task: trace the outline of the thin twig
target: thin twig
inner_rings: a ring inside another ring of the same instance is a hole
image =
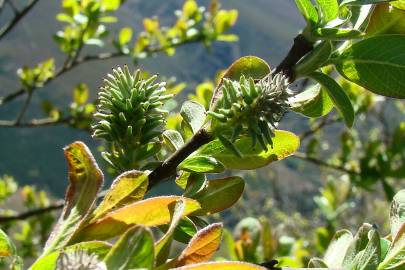
[[[128,56],[128,55],[121,52],[111,52],[109,53],[102,53],[95,55],[89,55],[78,58],[73,62],[69,65],[64,65],[54,76],[43,82],[42,86],[45,86],[53,80],[68,72],[74,68],[82,64],[93,61],[97,61],[104,60],[121,57]],[[189,40],[185,40],[181,42],[175,44],[171,44],[171,46],[156,47],[150,48],[145,48],[145,53],[152,54],[161,52],[166,50],[169,48],[174,48],[188,44],[195,43],[201,41],[203,37],[198,36]],[[22,87],[14,92],[7,95],[0,99],[0,106],[5,104],[26,93]]]
[[[317,122],[319,123],[308,130],[306,131],[305,131],[299,136],[301,141],[302,141],[308,138],[313,135],[320,130],[326,126],[336,123],[340,119],[336,118],[332,118],[324,117],[321,121]]]
[[[22,106],[20,111],[17,117],[16,118],[15,122],[15,126],[18,126],[25,114],[28,108],[32,98],[32,92],[33,91],[29,90],[27,97],[23,105]]]
[[[19,11],[14,11],[17,13],[16,14],[12,20],[5,26],[0,30],[0,40],[6,36],[17,24],[23,17],[40,1],[38,0],[32,0],[23,10]],[[8,1],[10,5],[12,3]]]
[[[201,129],[184,145],[171,156],[148,175],[149,184],[148,189],[150,189],[165,180],[175,175],[177,167],[180,163],[192,153],[202,146],[212,141],[214,138],[209,132],[204,129]]]
[[[69,123],[72,119],[72,117],[65,117],[67,118],[56,119],[50,118],[38,119],[34,119],[28,122],[21,122],[17,123],[14,121],[0,120],[0,127],[6,127],[10,128],[21,127],[31,128],[47,126],[51,126],[61,124],[65,124]]]
[[[346,169],[345,167],[329,163],[323,160],[313,157],[309,156],[304,153],[300,152],[296,152],[292,157],[298,158],[302,160],[307,161],[312,163],[323,167],[328,168],[346,173],[352,175],[359,175],[359,172],[358,172],[354,170]]]

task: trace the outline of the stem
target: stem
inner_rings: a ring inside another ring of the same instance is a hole
[[[38,119],[34,119],[28,122],[20,122],[16,123],[16,121],[12,121],[0,120],[0,127],[6,127],[11,128],[20,127],[33,128],[37,127],[50,126],[69,123],[72,119],[71,117],[65,117],[67,118],[56,119],[50,118]]]
[[[176,174],[176,169],[178,165],[192,153],[202,146],[214,140],[214,137],[206,129],[202,128],[184,145],[154,170],[148,176],[149,180],[149,184],[148,188],[149,190],[156,185],[172,176]]]
[[[28,95],[15,121],[15,126],[18,126],[25,114],[28,108],[31,101],[32,95],[32,91],[30,88],[28,91]]]
[[[6,36],[17,24],[39,1],[40,0],[32,0],[22,11],[18,12],[16,12],[16,14],[12,20],[5,26],[0,30],[0,40]],[[12,2],[7,2],[10,4],[12,4]]]
[[[293,69],[295,65],[302,57],[313,49],[313,43],[309,41],[305,38],[303,34],[299,34],[294,38],[294,42],[293,45],[287,55],[277,67],[275,73],[283,72],[289,79],[292,83],[295,79],[295,75]]]

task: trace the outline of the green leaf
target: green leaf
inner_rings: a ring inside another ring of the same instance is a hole
[[[308,117],[318,118],[326,115],[334,108],[333,103],[328,94],[325,90],[321,88],[319,84],[315,84],[317,85],[312,86],[308,89],[297,95],[292,98],[291,99],[290,103],[294,111],[302,114]]]
[[[309,76],[322,85],[328,93],[334,104],[343,118],[347,126],[350,127],[353,125],[354,119],[354,110],[350,100],[347,95],[341,87],[335,80],[328,76],[322,73],[318,72],[314,72]]]
[[[405,223],[405,190],[401,190],[395,195],[391,204],[390,216],[391,230],[391,235],[394,239],[403,223]]]
[[[361,226],[356,234],[345,255],[342,265],[344,269],[352,269],[351,266],[355,263],[355,259],[358,254],[363,250],[365,249],[369,241],[368,236],[369,232],[373,229],[372,225],[366,223]]]
[[[148,178],[146,173],[134,170],[125,172],[117,177],[114,181],[100,204],[97,208],[93,213],[92,218],[93,221],[103,216],[107,213],[112,210],[134,202],[138,201],[142,199],[147,190],[148,182]]]
[[[185,190],[182,196],[191,197],[204,188],[206,184],[206,177],[204,173],[192,173],[184,172],[189,174],[189,178],[188,176],[187,181],[185,188]]]
[[[366,32],[368,36],[378,35],[385,34],[405,34],[405,10],[394,8],[387,4],[379,5],[374,7],[370,20],[367,26]]]
[[[405,35],[382,35],[368,38],[355,43],[348,47],[344,51],[339,57],[333,60],[339,73],[347,79],[365,88],[374,93],[386,96],[398,98],[405,98],[405,53]]]
[[[393,1],[391,0],[343,0],[340,4],[340,6],[347,5],[354,5],[352,6],[361,5],[376,4],[381,3],[385,3]]]
[[[86,84],[82,83],[81,83],[74,89],[73,94],[73,101],[79,105],[83,105],[87,102],[89,95],[89,90]]]
[[[272,139],[273,141],[273,148],[268,144],[268,151],[264,150],[260,147],[252,148],[252,143],[251,138],[246,137],[235,141],[236,146],[242,154],[242,158],[237,157],[233,152],[224,147],[219,140],[215,140],[202,147],[193,154],[196,156],[211,156],[219,161],[228,169],[250,170],[263,167],[275,161],[281,160],[293,154],[299,148],[299,138],[294,134],[288,131],[276,130],[275,135]]]
[[[270,66],[263,59],[253,56],[246,56],[238,59],[227,69],[222,77],[220,82],[214,91],[211,101],[210,106],[211,111],[214,107],[216,102],[222,95],[221,91],[220,91],[223,80],[225,78],[236,81],[238,81],[243,74],[247,78],[252,78],[256,80],[259,80],[263,78],[271,72]]]
[[[125,45],[131,41],[132,37],[132,29],[128,27],[124,27],[126,28],[122,28],[119,33],[119,43],[121,46]]]
[[[167,146],[171,149],[170,150],[174,152],[179,149],[184,145],[184,141],[181,135],[178,131],[174,130],[165,130],[163,133],[163,137]]]
[[[368,270],[372,270],[377,269],[378,266],[380,261],[381,256],[381,252],[380,237],[378,233],[375,229],[372,229],[369,233],[369,240],[364,250],[363,250],[357,254],[354,260],[355,263],[353,264],[351,269]]]
[[[16,248],[4,231],[0,229],[0,257],[7,257],[16,255]]]
[[[180,113],[184,121],[184,122],[187,126],[192,132],[194,134],[201,128],[205,121],[206,116],[206,112],[204,106],[194,101],[186,101],[182,106],[181,111]]]
[[[354,39],[362,37],[363,33],[360,31],[352,29],[332,28],[317,28],[313,31],[313,35],[317,38],[319,39],[330,40],[347,40]]]
[[[173,234],[177,226],[183,215],[185,207],[185,204],[183,200],[179,200],[174,206],[172,214],[171,221],[170,225],[166,232],[159,241],[157,241],[155,245],[156,261],[156,266],[158,266],[166,262],[170,252],[170,249],[173,238]]]
[[[346,230],[342,230],[337,232],[329,245],[327,250],[324,256],[324,260],[329,268],[340,268],[342,265],[346,252],[353,240],[353,236],[350,231]]]
[[[316,0],[317,3],[320,9],[322,16],[322,20],[323,24],[325,24],[337,18],[339,14],[339,8],[338,1],[336,0]]]
[[[323,66],[323,65],[329,58],[332,52],[332,43],[329,41],[322,41],[309,53],[304,56],[294,67],[294,73],[297,78],[304,76],[310,73]]]
[[[186,244],[188,244],[190,240],[197,232],[197,228],[193,221],[188,217],[183,217],[180,221],[178,225],[175,229],[173,236],[174,240]]]
[[[400,270],[404,269],[405,265],[405,222],[404,222],[398,231],[395,237],[392,242],[391,246],[385,258],[381,263],[378,268],[378,270]]]
[[[84,143],[80,142],[76,142],[64,148],[64,152],[68,163],[69,179],[70,184],[67,190],[65,198],[65,206],[57,223],[46,244],[43,255],[64,247],[69,241],[77,230],[85,221],[85,219],[95,203],[97,195],[103,183],[103,175],[90,151]]]
[[[203,173],[219,173],[224,171],[225,169],[224,165],[216,159],[212,157],[208,156],[202,156],[204,155],[195,156],[195,155],[189,157],[179,164],[178,169],[190,172]]]
[[[89,242],[84,242],[66,247],[64,250],[65,253],[72,253],[78,250],[84,251],[90,254],[95,254],[99,260],[102,260],[105,256],[111,249],[111,245],[107,242],[95,241],[91,241]],[[58,250],[38,259],[30,268],[30,270],[52,270],[56,269],[57,265],[57,261],[62,251]]]
[[[154,262],[154,246],[152,234],[150,230],[144,227],[137,226],[128,230],[115,244],[107,255],[104,260],[108,269],[126,270],[127,269],[152,269]]]
[[[405,10],[405,1],[403,0],[397,0],[399,1],[394,1],[390,3],[393,6],[399,9],[404,10]]]
[[[300,12],[308,23],[312,25],[316,25],[318,22],[318,13],[315,7],[310,0],[295,0],[295,2]]]
[[[203,190],[196,194],[193,198],[199,202],[201,206],[201,209],[193,213],[193,215],[202,216],[209,215],[220,212],[230,207],[238,201],[241,196],[243,192],[245,184],[243,178],[234,176],[221,179],[212,180],[208,181],[206,186]]]

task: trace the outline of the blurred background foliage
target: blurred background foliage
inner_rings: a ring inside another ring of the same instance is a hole
[[[88,130],[95,107],[93,101],[102,82],[98,79],[118,65],[141,66],[152,74],[159,73],[169,80],[169,92],[181,100],[187,97],[208,107],[218,73],[242,55],[254,54],[275,65],[287,52],[292,39],[304,24],[295,7],[294,1],[272,0],[237,1],[223,0],[219,3],[206,1],[159,1],[155,0],[101,1],[63,1],[40,1],[10,33],[0,39],[0,95],[3,99],[0,105],[0,174],[0,213],[2,217],[17,215],[17,220],[2,218],[0,224],[14,239],[22,256],[29,258],[37,256],[55,219],[53,212],[45,211],[34,218],[18,214],[27,211],[60,208],[60,199],[66,186],[66,168],[61,148],[75,140],[83,140],[95,153],[105,147],[92,139]],[[290,266],[305,266],[310,258],[324,253],[335,231],[343,227],[354,230],[364,221],[377,224],[385,234],[389,231],[388,217],[389,202],[403,184],[402,180],[405,176],[405,104],[401,101],[374,95],[351,83],[342,80],[342,85],[349,94],[357,115],[354,129],[346,129],[336,111],[315,121],[290,112],[280,126],[301,135],[302,147],[295,156],[260,170],[243,173],[248,184],[242,198],[237,205],[221,214],[228,228],[219,257],[258,263],[276,258]],[[401,10],[392,10],[382,4],[375,12],[369,31],[373,31],[373,22],[378,22],[382,16],[390,16],[391,23],[383,31],[403,33],[404,17]],[[13,9],[22,10],[29,1],[1,1],[0,25],[5,25],[15,16]],[[172,114],[167,123],[168,129],[180,125],[179,114]],[[162,185],[155,193],[168,194],[168,186]],[[178,104],[174,100],[166,106],[179,111]],[[293,86],[299,89],[308,82],[302,79]],[[10,93],[26,96],[13,99],[9,104]]]

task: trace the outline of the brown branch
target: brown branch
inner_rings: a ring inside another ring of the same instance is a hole
[[[149,183],[148,189],[150,189],[163,181],[175,175],[177,167],[180,163],[192,153],[202,146],[212,141],[215,138],[208,131],[204,129],[200,129],[183,147],[178,150],[171,156],[150,173],[148,177]]]
[[[67,65],[64,65],[55,75],[44,82],[41,87],[46,85],[55,79],[66,73],[76,67],[82,64],[93,61],[97,61],[115,58],[120,57],[129,56],[121,52],[111,52],[109,53],[102,53],[95,55],[89,55],[78,58],[73,62]],[[145,53],[152,54],[162,52],[170,48],[176,48],[183,45],[199,42],[205,38],[201,35],[192,39],[186,40],[173,44],[161,47],[145,48]],[[10,102],[16,98],[27,93],[22,87],[14,92],[9,94],[6,96],[0,99],[0,106],[6,103]],[[32,90],[34,90],[40,87],[37,87]]]
[[[24,9],[20,11],[16,11],[16,14],[12,20],[5,26],[0,30],[0,40],[6,36],[18,23],[24,16],[28,14],[28,12],[40,1],[38,0],[32,0]]]
[[[46,207],[38,208],[30,210],[20,213],[14,215],[4,216],[0,216],[0,223],[5,223],[13,221],[22,220],[24,220],[34,216],[42,215],[52,211],[61,209],[64,205],[64,200],[62,200],[57,202]]]
[[[294,42],[293,45],[287,55],[282,61],[276,68],[275,73],[283,72],[289,79],[292,83],[295,79],[295,75],[293,69],[296,63],[305,55],[313,49],[313,43],[309,41],[305,38],[303,34],[299,34],[294,38]]]
[[[326,126],[333,124],[339,121],[339,119],[337,118],[332,118],[324,117],[318,124],[306,131],[302,132],[300,136],[299,136],[301,141],[302,141],[308,138],[316,133]]]
[[[354,170],[346,169],[345,167],[329,163],[323,160],[315,158],[315,157],[308,156],[307,154],[301,152],[297,152],[291,157],[295,157],[300,159],[320,166],[338,171],[339,171],[352,175],[359,175],[360,173]]]

